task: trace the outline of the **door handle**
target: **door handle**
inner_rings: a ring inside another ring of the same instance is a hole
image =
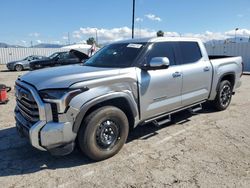
[[[205,72],[206,72],[210,70],[211,69],[207,66],[203,69],[204,71]]]
[[[180,72],[176,72],[172,74],[173,78],[180,77],[181,75],[181,73]]]

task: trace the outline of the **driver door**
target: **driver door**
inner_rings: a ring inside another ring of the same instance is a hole
[[[139,83],[141,111],[141,119],[148,119],[155,116],[168,112],[181,107],[181,96],[182,80],[182,76],[180,68],[176,65],[175,50],[176,42],[160,42],[150,46],[149,45],[149,50],[146,56],[145,62],[149,63],[153,57],[166,57],[170,60],[170,65],[167,69],[149,70],[145,70],[139,69],[138,73]]]

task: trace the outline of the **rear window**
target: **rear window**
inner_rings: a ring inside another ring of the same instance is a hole
[[[201,53],[200,48],[197,42],[179,42],[179,45],[182,56],[182,64],[185,64],[192,63],[196,62],[202,58],[202,54]]]

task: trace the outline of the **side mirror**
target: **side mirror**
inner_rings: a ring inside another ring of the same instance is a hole
[[[147,64],[145,68],[148,70],[154,70],[161,69],[165,69],[169,67],[170,63],[169,59],[166,57],[156,57],[152,58],[148,65]]]

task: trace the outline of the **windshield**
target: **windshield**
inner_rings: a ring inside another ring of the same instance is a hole
[[[102,67],[120,67],[118,68],[126,67],[130,67],[133,62],[142,50],[146,43],[118,43],[116,44],[112,44],[105,47],[104,47],[100,50],[92,57],[83,64],[87,66]]]
[[[58,57],[58,53],[55,53],[51,55],[50,54],[49,58],[52,59],[56,57],[57,55]]]
[[[29,56],[25,58],[22,60],[24,61],[29,59],[33,56]]]

